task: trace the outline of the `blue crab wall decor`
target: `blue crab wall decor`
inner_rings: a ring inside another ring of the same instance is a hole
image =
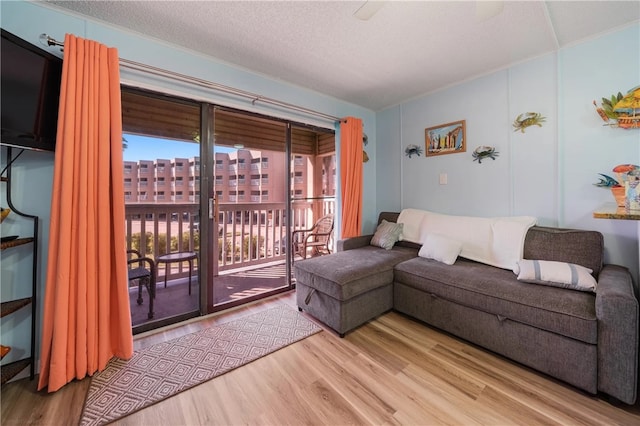
[[[481,164],[482,159],[491,158],[493,161],[499,154],[494,147],[486,146],[479,146],[473,151],[472,155],[474,159],[473,161],[478,161],[479,164]]]
[[[422,148],[416,145],[413,144],[409,145],[405,148],[405,155],[411,158],[413,154],[414,155],[420,156],[422,153]]]

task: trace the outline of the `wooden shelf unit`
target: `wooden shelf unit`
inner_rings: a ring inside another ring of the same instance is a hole
[[[7,153],[6,157],[7,165],[3,170],[6,176],[0,176],[0,181],[6,185],[6,201],[12,212],[11,218],[16,216],[33,221],[32,236],[18,238],[10,241],[2,242],[0,247],[2,251],[27,244],[32,244],[31,259],[32,263],[31,272],[31,296],[2,302],[0,316],[4,317],[12,314],[26,306],[31,306],[31,325],[30,348],[23,351],[29,356],[0,365],[1,384],[5,384],[29,366],[30,379],[33,380],[35,373],[35,350],[37,302],[37,285],[38,273],[37,269],[38,259],[38,240],[39,220],[38,216],[22,213],[13,203],[11,193],[12,189],[11,180],[12,164],[22,152],[12,157],[12,146],[6,146]]]

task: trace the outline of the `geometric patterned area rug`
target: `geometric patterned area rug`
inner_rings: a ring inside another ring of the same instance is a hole
[[[282,305],[270,309],[145,348],[135,352],[130,360],[114,358],[107,365],[105,369],[92,377],[79,425],[102,425],[116,420],[225,373],[320,331],[320,327],[289,306]]]

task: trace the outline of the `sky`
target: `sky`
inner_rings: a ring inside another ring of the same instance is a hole
[[[128,134],[124,133],[123,136],[127,143],[127,147],[123,152],[123,157],[124,161],[152,160],[159,159],[188,158],[200,156],[200,147],[198,143],[194,143]],[[216,145],[215,152],[229,152],[235,150],[217,146]]]
[[[188,158],[199,156],[199,144],[149,137],[127,134],[122,134],[127,143],[127,147],[123,152],[123,159],[126,161],[151,160],[159,159]]]

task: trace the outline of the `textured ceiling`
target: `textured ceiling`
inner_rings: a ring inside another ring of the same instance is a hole
[[[380,10],[368,20],[360,20],[354,14],[365,1],[49,1],[52,6],[62,8],[208,55],[251,71],[297,85],[377,111],[419,96],[559,49],[590,37],[640,21],[640,1],[500,1],[496,2],[470,1],[384,1]]]

